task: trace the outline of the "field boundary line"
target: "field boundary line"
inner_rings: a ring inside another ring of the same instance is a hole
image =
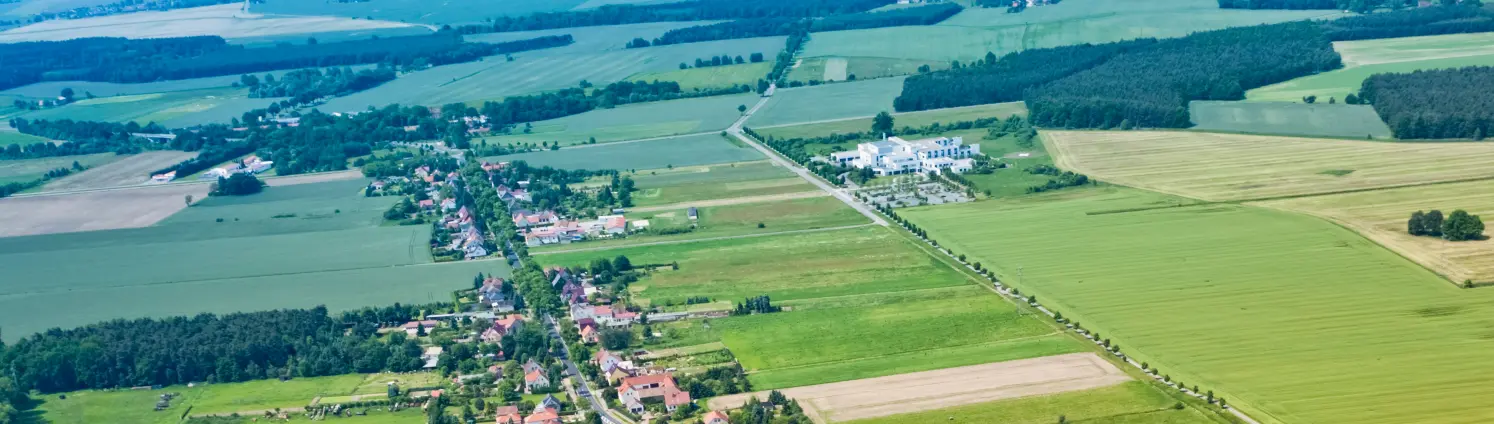
[[[690,239],[675,240],[630,244],[574,249],[534,252],[530,252],[531,256],[586,252],[639,247],[690,243],[762,237],[808,233],[845,230],[870,226],[875,224],[867,223],[845,226],[792,230],[768,233],[746,234],[731,236],[724,236]]]

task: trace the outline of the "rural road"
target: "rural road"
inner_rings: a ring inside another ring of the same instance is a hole
[[[689,202],[661,205],[628,209],[628,212],[653,212],[680,209],[691,207],[703,207],[724,206],[774,201],[803,199],[828,196],[829,194],[818,190],[813,191],[730,198]]]
[[[530,252],[531,256],[547,255],[616,249],[623,248],[677,244],[761,237],[840,230],[864,227],[872,224],[859,224],[846,226],[795,230],[777,232],[703,238],[677,240],[632,244],[603,246],[587,248],[539,252]]]
[[[749,110],[727,130],[728,133],[756,149],[776,163],[792,171],[796,174],[834,196],[870,219],[877,224],[886,227],[889,223],[868,206],[858,201],[842,190],[835,187],[812,173],[807,169],[781,156],[776,152],[762,145],[755,140],[743,133],[742,129],[746,121],[756,112],[769,102],[772,97],[764,97]]]
[[[587,398],[593,410],[597,412],[603,419],[604,424],[621,424],[626,423],[631,424],[632,422],[614,415],[612,411],[606,407],[605,403],[592,396],[594,392],[590,383],[580,371],[568,346],[560,336],[561,328],[553,317],[547,315],[543,318],[548,324],[550,336],[558,341],[563,348],[565,353],[563,360],[568,373],[581,383],[577,391],[578,396]]]

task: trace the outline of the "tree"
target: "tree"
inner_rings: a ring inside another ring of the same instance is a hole
[[[631,331],[615,329],[606,329],[601,332],[599,339],[604,348],[611,350],[620,350],[625,349],[633,342],[633,335]]]
[[[75,95],[75,91],[71,88],[63,88],[60,93],[60,95],[64,100],[66,102],[71,102]]]
[[[879,135],[893,132],[894,128],[894,119],[887,111],[883,111],[874,117],[871,131]]]
[[[1469,214],[1465,211],[1460,209],[1452,212],[1446,219],[1441,228],[1443,238],[1450,241],[1460,241],[1481,239],[1484,229],[1484,225],[1478,216]]]
[[[1426,231],[1422,235],[1433,236],[1442,236],[1442,231],[1444,218],[1443,213],[1439,210],[1432,210],[1423,217],[1423,227]]]
[[[417,323],[417,329],[416,336],[418,336],[422,337],[427,335],[427,333],[423,323]]]
[[[226,178],[220,177],[216,188],[211,194],[217,195],[239,196],[260,193],[263,189],[265,184],[253,175],[244,173],[235,174]]]
[[[747,108],[744,104],[738,106],[737,109],[739,112],[740,113],[746,113],[744,112],[748,109]]]
[[[398,385],[392,383],[387,386],[387,399],[395,399],[399,397],[400,391]]]
[[[186,205],[189,206],[191,205],[194,199],[192,195],[188,194],[189,195],[185,195],[184,200]]]
[[[633,267],[630,260],[624,255],[620,255],[612,261],[612,268],[619,272],[632,270]]]
[[[1415,236],[1423,236],[1428,234],[1425,225],[1425,214],[1421,211],[1417,211],[1412,213],[1408,221],[1407,228],[1408,226],[1408,234]]]
[[[1308,95],[1310,96],[1306,96],[1302,99],[1304,103],[1308,104],[1312,104],[1316,102],[1317,97],[1314,95]]]

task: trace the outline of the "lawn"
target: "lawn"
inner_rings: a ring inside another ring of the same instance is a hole
[[[1373,74],[1410,72],[1420,70],[1494,65],[1494,48],[1489,47],[1494,38],[1490,33],[1477,33],[1341,42],[1335,42],[1334,47],[1343,57],[1345,68],[1254,89],[1246,92],[1246,98],[1251,101],[1300,102],[1304,96],[1314,95],[1324,102],[1331,97],[1342,100],[1346,95],[1359,92],[1364,80]]]
[[[763,37],[605,51],[590,50],[598,47],[570,49],[566,47],[515,53],[511,62],[503,56],[488,57],[481,61],[440,66],[403,75],[378,87],[331,100],[319,109],[329,112],[363,111],[370,106],[381,107],[393,103],[405,105],[441,105],[451,103],[467,103],[479,106],[481,102],[515,96],[575,87],[583,80],[599,86],[624,80],[636,74],[677,70],[680,63],[722,54],[746,56],[758,51],[772,56],[782,49],[786,37]],[[611,39],[620,45],[626,43],[627,39]]]
[[[880,112],[893,110],[892,102],[901,92],[903,78],[883,78],[880,79],[781,89],[776,92],[769,103],[755,113],[748,121],[748,126],[759,127],[851,118],[870,117]]]
[[[529,143],[533,144],[558,143],[565,146],[589,143],[592,138],[599,143],[660,137],[724,130],[741,117],[737,106],[756,104],[758,95],[746,94],[685,99],[624,105],[607,109],[599,109],[571,116],[531,123],[529,133],[524,133],[521,125],[514,134],[486,137],[481,142],[502,145]]]
[[[639,190],[633,194],[634,205],[641,207],[676,204],[686,202],[813,191],[818,189],[793,173],[769,161],[748,162],[671,168],[639,171],[631,175]]]
[[[75,161],[84,166],[89,167],[101,166],[125,157],[109,153],[87,155],[55,157],[32,159],[10,160],[0,160],[0,184],[31,181],[41,178],[49,171],[59,168],[70,168]]]
[[[154,122],[170,128],[212,123],[226,123],[250,110],[262,108],[281,99],[273,98],[249,98],[246,90],[234,88],[212,88],[206,89],[139,94],[81,100],[65,106],[30,112],[19,116],[28,119],[45,119],[50,120],[67,119],[117,122],[133,121],[143,124]]]
[[[1482,399],[1491,393],[1483,382],[1494,377],[1494,359],[1483,354],[1494,328],[1482,317],[1494,311],[1494,293],[1453,288],[1439,277],[1344,228],[1313,217],[1247,206],[1218,204],[1166,209],[1179,199],[1133,189],[1103,188],[1064,191],[1015,199],[912,209],[900,213],[943,244],[994,269],[1003,280],[1120,345],[1134,358],[1157,366],[1163,373],[1226,397],[1230,404],[1267,423],[1294,422],[1334,423],[1479,422],[1494,412]],[[1098,213],[1150,207],[1165,208],[1130,212]]]
[[[851,421],[852,424],[895,424],[976,423],[1051,424],[1061,415],[1070,422],[1083,423],[1129,423],[1172,424],[1217,422],[1193,409],[1176,410],[1172,408],[1176,401],[1143,382],[1136,381],[1114,386],[1059,394],[1011,399],[877,418]]]
[[[1389,128],[1369,105],[1327,104],[1203,101],[1189,102],[1190,115],[1198,130],[1272,135],[1284,135],[1314,137],[1347,137],[1363,139],[1393,139]]]
[[[1460,285],[1466,280],[1482,283],[1494,282],[1494,241],[1484,240],[1452,242],[1436,237],[1418,237],[1407,234],[1407,219],[1412,212],[1439,209],[1445,214],[1457,209],[1466,209],[1470,214],[1494,217],[1494,184],[1489,181],[1434,185],[1300,198],[1263,202],[1262,206],[1306,213],[1333,220],[1448,278],[1452,282]]]
[[[181,315],[323,305],[335,311],[391,303],[447,299],[449,291],[467,284],[477,272],[507,273],[503,260],[433,264],[427,246],[429,226],[381,226],[381,214],[397,197],[367,198],[361,196],[364,179],[268,188],[264,194],[234,198],[208,198],[151,227],[76,233],[0,238],[0,265],[10,277],[0,288],[0,321],[7,322],[5,335],[12,339],[56,326],[71,327],[114,318]],[[77,267],[77,258],[88,258],[88,267]],[[48,313],[57,310],[70,310],[67,314]]]
[[[837,199],[827,195],[816,197],[719,206],[698,207],[697,229],[687,233],[663,235],[637,234],[626,238],[592,241],[588,241],[581,244],[553,245],[531,249],[535,253],[558,253],[579,249],[592,249],[629,246],[644,243],[685,241],[710,238],[757,235],[868,224],[867,218]],[[630,213],[628,217],[633,220],[648,220],[653,229],[683,229],[691,226],[685,206],[675,209]]]
[[[1014,115],[1026,116],[1027,111],[1024,102],[1012,102],[914,112],[892,114],[895,127],[921,127],[937,123],[945,124],[994,117],[1005,118]],[[760,135],[782,138],[803,138],[827,136],[833,134],[845,134],[869,131],[873,120],[870,115],[829,122],[796,125],[753,127]]]
[[[643,73],[628,77],[629,81],[674,81],[679,83],[684,90],[708,89],[730,87],[745,85],[755,86],[756,81],[763,78],[772,68],[773,62],[758,62],[733,65],[715,66],[668,71]],[[772,52],[761,52],[766,56]],[[689,64],[693,66],[693,61]]]
[[[1400,143],[1166,131],[1044,131],[1045,144],[1061,167],[1089,175],[1103,181],[1213,201],[1231,201],[1285,197],[1494,177],[1494,171],[1481,165],[1494,158],[1494,145],[1479,143]]]
[[[763,158],[762,154],[754,149],[715,133],[656,139],[637,142],[604,144],[579,148],[544,151],[485,158],[489,161],[526,161],[532,165],[569,169],[607,169],[628,170],[666,168],[676,166],[690,166],[758,160]]]

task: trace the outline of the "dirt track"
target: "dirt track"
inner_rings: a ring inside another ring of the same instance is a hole
[[[931,410],[1004,399],[1051,394],[1109,386],[1129,381],[1130,377],[1093,353],[1078,353],[906,374],[779,390],[797,401],[817,423],[840,422]],[[743,406],[749,394],[712,398],[708,403],[712,410],[731,409]],[[758,399],[766,399],[767,393],[755,393]]]

